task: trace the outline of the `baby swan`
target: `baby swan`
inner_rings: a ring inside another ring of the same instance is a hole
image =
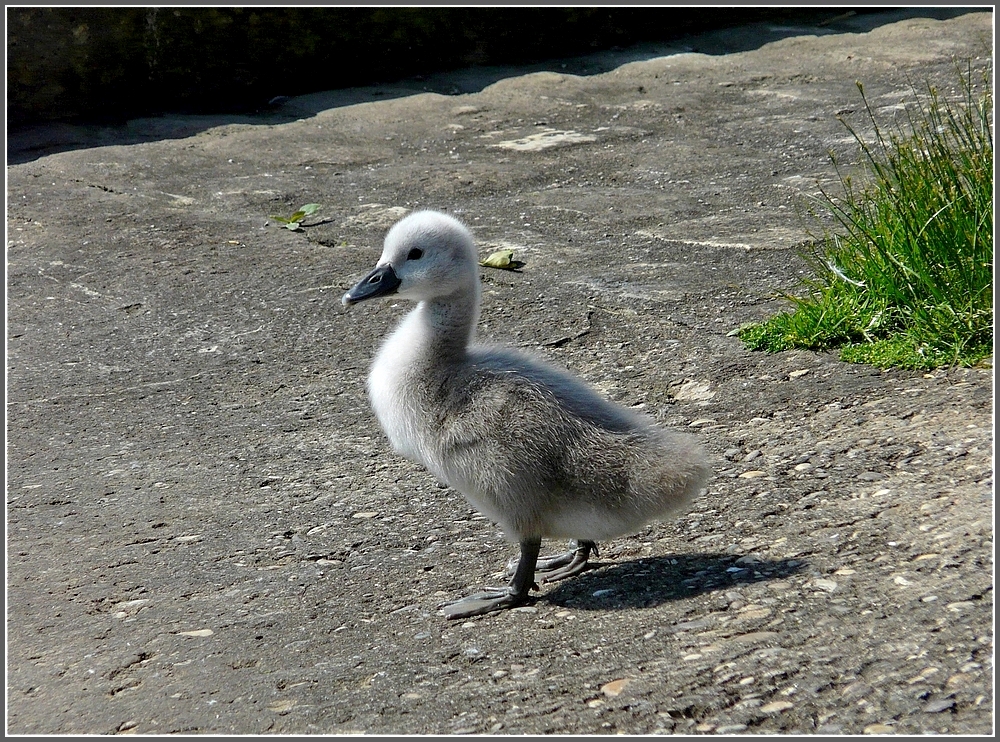
[[[473,337],[480,307],[478,260],[471,232],[456,219],[438,212],[420,210],[390,228],[377,266],[342,297],[344,306],[392,294],[418,303],[384,342],[373,363],[367,384],[371,405],[394,450],[426,467],[440,480],[462,493],[477,509],[500,525],[508,537],[519,542],[520,556],[510,584],[443,605],[446,618],[461,618],[522,605],[537,580],[550,582],[582,572],[597,541],[636,532],[643,525],[679,510],[705,485],[710,473],[705,455],[691,438],[656,427],[652,420],[606,400],[578,378],[527,355],[505,348],[476,344]],[[578,548],[566,555],[538,561],[542,537],[575,538]]]

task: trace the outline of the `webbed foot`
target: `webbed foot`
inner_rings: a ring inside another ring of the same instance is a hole
[[[518,594],[512,586],[499,588],[489,588],[483,592],[477,593],[461,599],[444,603],[439,606],[443,611],[445,618],[450,620],[475,616],[518,606],[528,601],[528,594]]]
[[[573,541],[574,547],[570,551],[560,554],[539,558],[536,565],[535,580],[539,583],[549,583],[561,580],[581,573],[587,570],[589,557],[592,552],[595,556],[599,555],[596,542],[585,540]],[[516,562],[511,562],[508,566],[508,574],[513,574],[513,570],[516,566]]]
[[[540,545],[540,538],[525,538],[520,543],[520,558],[510,585],[502,588],[488,588],[484,591],[458,600],[444,603],[439,606],[447,619],[457,619],[480,615],[522,605],[528,601],[530,588],[538,589],[533,579]]]

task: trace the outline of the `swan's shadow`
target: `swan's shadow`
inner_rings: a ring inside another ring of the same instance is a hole
[[[591,562],[593,569],[543,590],[536,600],[581,610],[605,610],[617,608],[646,608],[697,595],[787,577],[800,571],[805,565],[801,560],[791,559],[772,560],[756,559],[749,563],[736,563],[740,555],[714,553],[710,554],[683,554],[641,558],[619,563]]]

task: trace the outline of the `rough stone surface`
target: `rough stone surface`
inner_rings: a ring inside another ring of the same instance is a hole
[[[729,55],[681,54],[635,62],[592,77],[545,73],[500,80],[477,93],[405,95],[327,108],[292,100],[292,120],[246,120],[141,142],[22,156],[8,167],[8,733],[808,733],[992,733],[992,371],[884,372],[817,353],[752,354],[729,331],[781,308],[774,292],[795,287],[806,228],[797,216],[803,197],[834,178],[827,152],[853,153],[838,114],[863,127],[855,80],[862,80],[879,116],[890,117],[924,79],[954,90],[954,58],[983,67],[992,56],[992,14],[978,11],[943,21],[915,18],[857,34],[803,35]],[[526,265],[518,272],[485,270],[481,336],[528,348],[586,377],[614,399],[698,434],[717,461],[709,489],[684,516],[603,545],[597,569],[543,589],[528,609],[447,623],[435,605],[496,580],[513,548],[458,495],[389,451],[363,396],[366,368],[379,340],[407,307],[393,303],[343,310],[339,295],[377,259],[384,230],[408,208],[443,208],[467,220],[483,253],[507,247]],[[311,201],[324,205],[313,225],[296,234],[267,221]]]

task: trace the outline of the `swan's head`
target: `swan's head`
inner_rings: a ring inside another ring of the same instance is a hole
[[[362,279],[343,296],[342,303],[346,306],[368,299],[394,294],[414,301],[431,300],[473,290],[478,286],[478,260],[472,235],[464,225],[453,217],[435,211],[419,211],[409,215],[393,226],[385,238],[383,252],[374,270]]]

